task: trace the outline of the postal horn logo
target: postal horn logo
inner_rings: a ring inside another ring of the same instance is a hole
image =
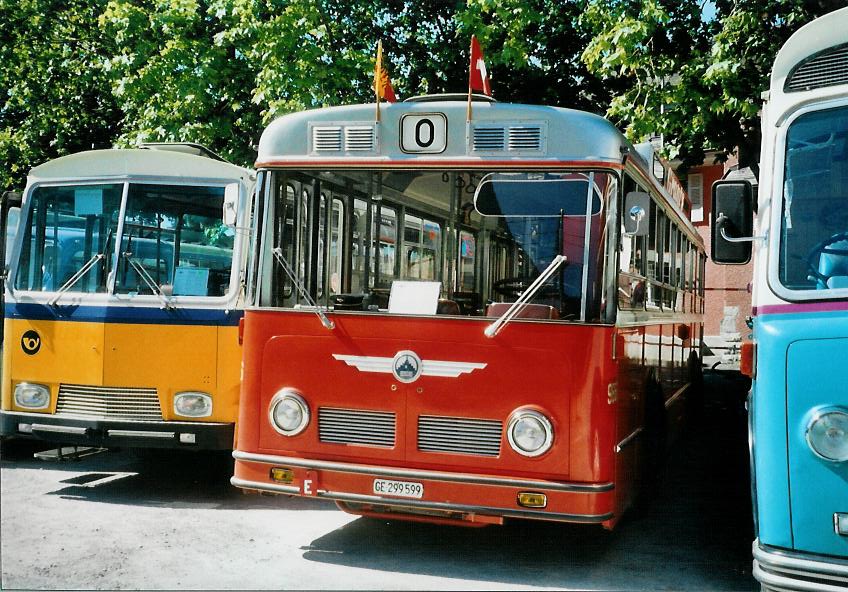
[[[414,351],[404,350],[398,352],[394,357],[392,363],[392,373],[397,380],[403,383],[410,383],[415,381],[421,376],[422,370],[422,361]]]
[[[29,355],[34,355],[39,351],[41,344],[41,339],[39,334],[33,330],[28,330],[23,335],[21,339],[21,345],[23,352]]]

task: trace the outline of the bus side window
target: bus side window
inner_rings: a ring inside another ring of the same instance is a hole
[[[625,231],[624,217],[629,214],[623,211],[620,226],[619,270],[618,289],[618,306],[623,309],[644,309],[646,292],[645,271],[645,258],[646,236],[626,236]],[[632,192],[642,190],[629,175],[624,176],[622,196]],[[642,223],[647,224],[649,220],[645,219]]]

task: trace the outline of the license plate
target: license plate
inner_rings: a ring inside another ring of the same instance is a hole
[[[423,484],[416,482],[408,482],[378,479],[375,479],[373,483],[373,490],[374,494],[419,499],[423,498]]]

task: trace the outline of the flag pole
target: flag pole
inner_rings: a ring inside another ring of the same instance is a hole
[[[469,69],[468,89],[467,102],[467,123],[471,121],[472,117],[472,97],[471,74],[471,63]],[[474,37],[472,34],[472,39],[470,49],[470,54],[473,58],[473,43]],[[471,60],[471,58],[468,59]]]
[[[381,40],[378,40],[377,56],[375,66],[374,83],[374,87],[376,98],[376,123],[380,123],[381,119],[380,106],[380,99],[381,95],[380,80],[382,65],[382,44]]]

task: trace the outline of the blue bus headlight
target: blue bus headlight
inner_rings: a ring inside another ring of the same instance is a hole
[[[302,395],[293,389],[285,387],[272,398],[269,408],[269,417],[271,424],[278,433],[287,436],[293,436],[303,431],[309,423],[310,415],[308,406]]]
[[[848,412],[834,409],[825,409],[816,413],[808,424],[806,433],[807,443],[815,454],[826,460],[834,462],[841,462],[848,461]]]
[[[14,395],[15,404],[20,407],[31,409],[44,409],[48,407],[50,402],[50,391],[48,387],[42,384],[30,383],[20,383],[15,386]]]
[[[211,396],[205,393],[197,392],[182,392],[175,395],[174,400],[174,413],[186,417],[195,417],[195,418],[212,416],[212,400]]]
[[[514,412],[510,418],[507,427],[507,439],[514,451],[524,456],[533,457],[541,455],[549,449],[553,442],[553,430],[551,422],[542,414],[536,411],[528,409],[519,409]]]

